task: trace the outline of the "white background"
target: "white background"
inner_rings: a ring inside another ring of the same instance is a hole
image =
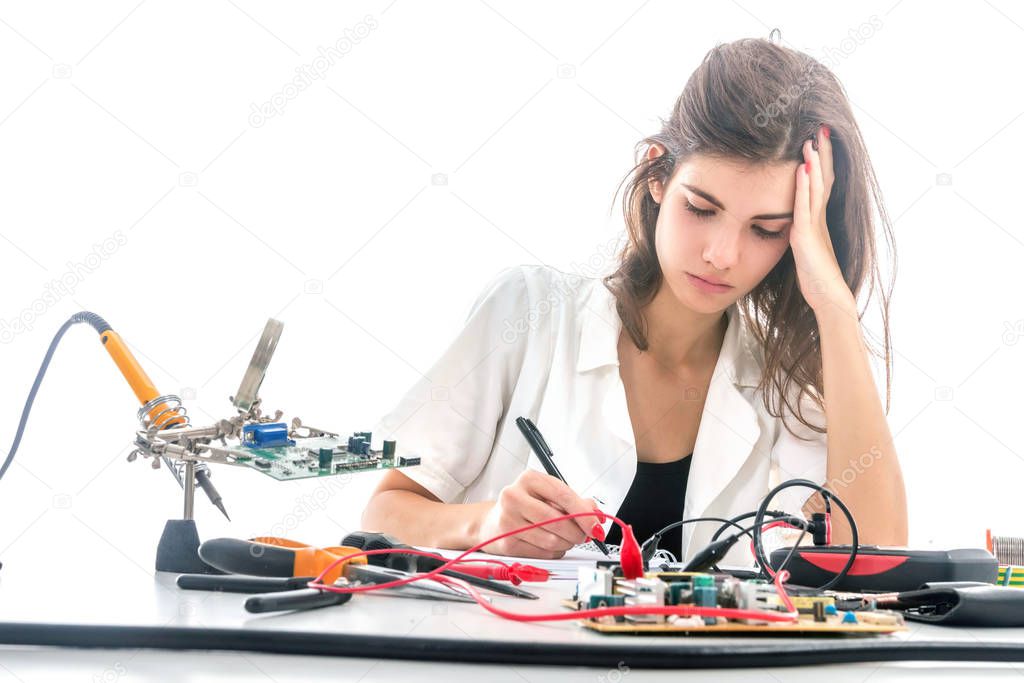
[[[849,92],[895,223],[899,261],[892,325],[896,354],[891,421],[908,486],[912,545],[956,547],[982,545],[986,526],[1005,534],[1024,534],[1017,507],[1024,473],[1020,389],[1024,368],[1022,285],[1024,234],[1018,209],[1024,94],[1019,87],[1024,11],[1008,2],[961,3],[955,9],[914,0],[825,7],[822,3],[529,2],[363,3],[177,2],[0,3],[0,311],[0,449],[7,450],[32,379],[54,331],[75,310],[93,310],[112,322],[162,391],[182,393],[197,424],[233,414],[229,402],[268,316],[287,323],[262,394],[267,406],[341,432],[369,429],[431,364],[457,332],[483,284],[504,266],[542,262],[570,272],[586,267],[623,228],[612,194],[633,162],[633,144],[658,128],[694,67],[714,44],[780,29],[786,44],[818,56],[842,54],[834,69]],[[45,379],[17,459],[0,485],[0,558],[16,544],[44,549],[70,536],[95,540],[95,555],[126,571],[149,571],[163,520],[180,514],[180,493],[167,474],[125,461],[135,429],[136,400],[89,328],[78,325],[65,338]],[[377,476],[356,476],[318,511],[309,506],[318,483],[279,483],[249,470],[219,469],[213,476],[235,521],[230,524],[199,495],[196,514],[203,537],[287,531],[292,538],[329,545],[354,526]],[[270,101],[325,48],[358,31],[365,36],[271,118],[252,120],[252,107]],[[72,277],[74,291],[43,302],[52,280]],[[881,25],[867,40],[849,38],[875,17]],[[125,242],[96,262],[96,248],[109,238]],[[17,319],[31,319],[30,330],[14,331]]]

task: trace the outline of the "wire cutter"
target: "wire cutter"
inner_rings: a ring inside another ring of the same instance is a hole
[[[305,588],[250,596],[245,603],[245,609],[252,613],[299,610],[344,604],[351,599],[353,593],[339,593],[313,588]],[[367,565],[347,564],[334,586],[354,586],[380,584],[411,577],[416,575],[399,570]],[[381,590],[381,594],[426,599],[437,599],[461,602],[476,602],[472,597],[458,590],[436,582],[425,580]]]

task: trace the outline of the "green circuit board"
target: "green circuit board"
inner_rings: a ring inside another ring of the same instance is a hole
[[[348,452],[347,442],[332,436],[296,438],[294,446],[263,447],[255,448],[242,445],[228,446],[224,449],[233,455],[238,463],[256,470],[278,480],[290,480],[334,476],[351,473],[416,466],[420,464],[420,458],[409,455],[400,456],[394,453],[387,454],[382,450],[369,450],[364,454]]]

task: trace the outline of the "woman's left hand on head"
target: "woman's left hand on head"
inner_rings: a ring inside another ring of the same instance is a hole
[[[856,300],[844,279],[834,251],[826,220],[826,209],[834,179],[832,147],[827,126],[821,125],[816,133],[817,150],[809,139],[804,142],[803,149],[805,163],[799,165],[796,171],[796,185],[793,223],[790,235],[790,247],[793,253],[800,291],[816,315],[822,313],[827,307],[836,306],[856,317]]]

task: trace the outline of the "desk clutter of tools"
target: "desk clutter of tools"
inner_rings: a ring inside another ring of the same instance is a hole
[[[1024,591],[994,585],[997,563],[985,550],[918,551],[913,575],[936,580],[895,592],[825,590],[785,582],[791,577],[785,569],[775,573],[771,582],[741,570],[708,572],[684,571],[670,564],[648,568],[639,575],[627,576],[621,563],[614,558],[579,567],[573,591],[559,602],[559,611],[522,613],[494,605],[494,595],[536,601],[539,596],[519,585],[548,580],[548,571],[520,563],[506,564],[501,559],[487,560],[450,559],[413,548],[379,532],[357,532],[347,535],[339,546],[317,547],[278,537],[258,537],[247,540],[224,538],[207,540],[198,550],[212,573],[178,575],[178,588],[248,594],[241,606],[250,613],[282,612],[345,605],[356,593],[381,591],[390,596],[476,603],[497,617],[519,621],[576,621],[582,628],[606,634],[652,634],[701,635],[767,633],[773,634],[882,636],[906,630],[906,620],[973,624],[1024,625]],[[863,554],[851,575],[863,575],[883,557],[890,566],[892,556]],[[912,564],[907,556],[899,564]]]
[[[519,583],[525,580],[546,580],[548,572],[532,567],[504,567],[495,570],[479,563],[452,563],[439,556],[421,552],[382,533],[355,532],[345,537],[340,546],[316,547],[280,537],[257,537],[249,540],[218,538],[206,541],[199,548],[200,557],[215,573],[178,575],[178,588],[194,590],[211,590],[252,594],[244,603],[244,609],[253,613],[299,610],[345,604],[357,592],[387,590],[389,595],[474,603],[474,597],[458,587],[455,581],[485,589],[496,594],[528,599],[538,599],[535,594],[495,579]],[[436,581],[425,580],[432,571],[442,578]]]

